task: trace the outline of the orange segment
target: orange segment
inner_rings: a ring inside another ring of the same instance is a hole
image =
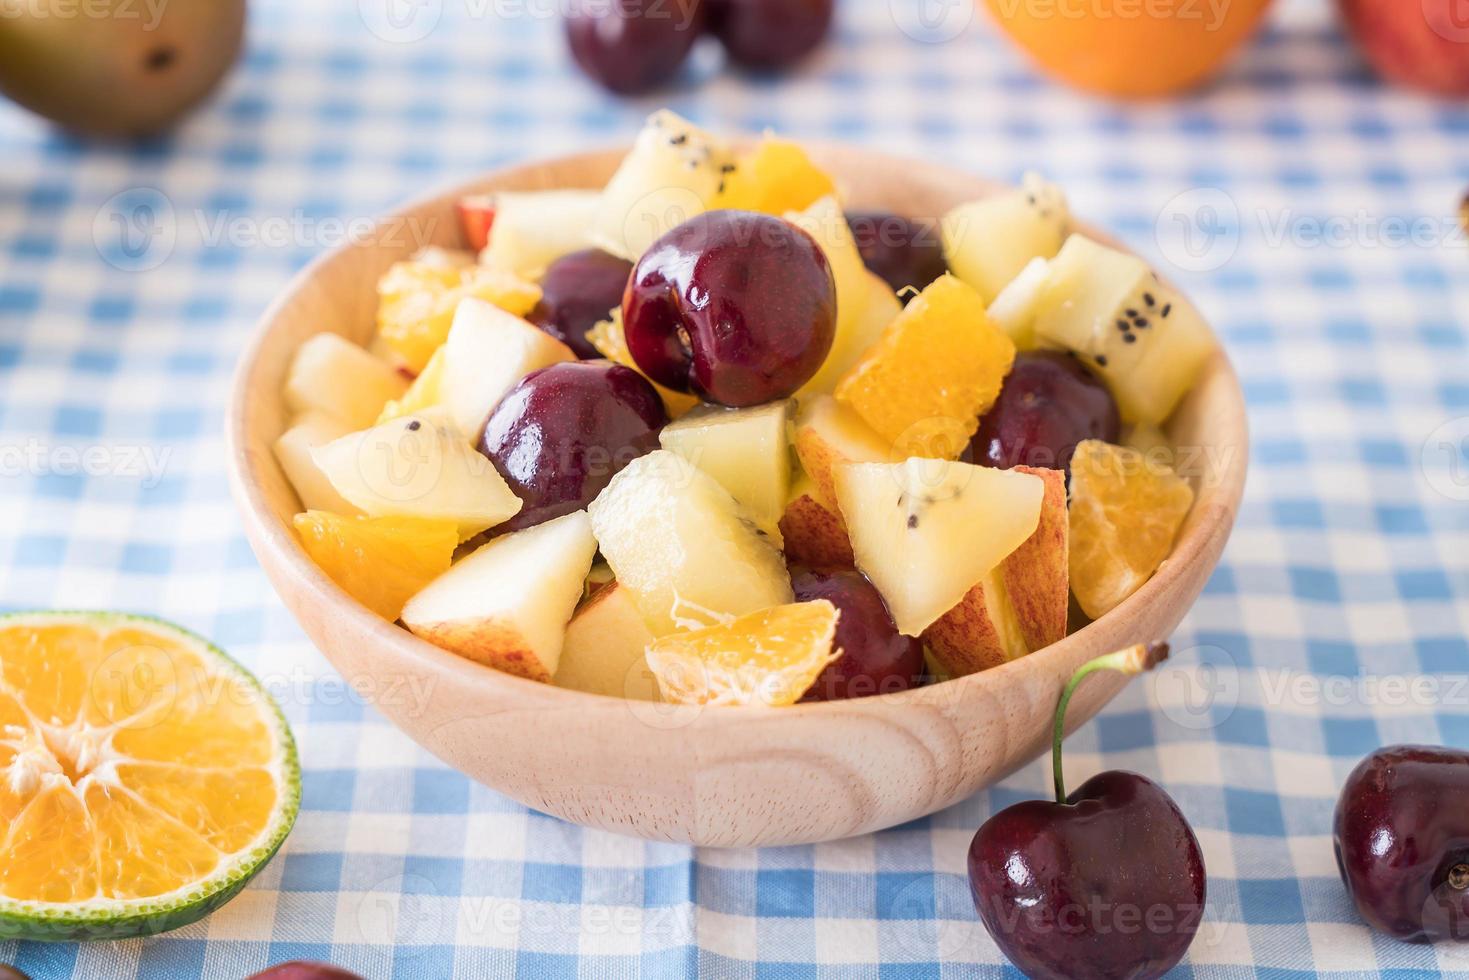
[[[791,141],[767,136],[751,151],[738,158],[732,171],[725,176],[723,187],[710,209],[742,209],[780,216],[789,211],[801,211],[820,199],[837,191],[832,178],[814,164],[799,145]]]
[[[241,767],[212,770],[192,770],[169,764],[145,763],[125,763],[118,766],[118,778],[143,802],[178,821],[217,849],[226,853],[238,850],[254,838],[276,805],[278,794],[274,779],[266,769]]]
[[[479,298],[519,316],[527,314],[541,298],[539,287],[504,270],[474,265],[462,266],[410,261],[394,264],[378,283],[378,329],[383,342],[396,353],[408,369],[416,373],[424,369],[433,354],[447,338],[455,310],[465,297]]]
[[[11,824],[0,852],[0,895],[11,899],[50,902],[72,902],[96,897],[99,892],[96,835],[91,817],[69,783],[62,781],[41,788],[15,822]]]
[[[0,627],[0,667],[5,685],[22,701],[37,720],[45,723],[65,724],[76,720],[83,704],[87,680],[101,657],[95,633],[84,627],[59,624],[34,629],[23,626]]]
[[[345,517],[321,511],[310,511],[296,515],[293,524],[308,554],[329,577],[361,603],[390,622],[397,619],[408,599],[448,569],[460,538],[457,524],[450,521],[403,517]]]
[[[113,750],[130,759],[171,762],[186,766],[204,767],[264,765],[270,761],[272,750],[267,723],[261,712],[266,705],[264,694],[229,678],[215,677],[207,687],[175,698],[166,699],[145,722],[116,730],[112,740]]]
[[[1136,451],[1095,440],[1081,442],[1072,461],[1070,518],[1070,574],[1072,590],[1084,612],[1094,619],[1110,611],[1147,582],[1172,550],[1174,539],[1193,503],[1193,487],[1167,466]]]
[[[809,689],[824,668],[840,654],[831,647],[839,614],[827,599],[778,606],[741,617],[723,625],[667,636],[650,645],[645,655],[666,702],[689,704],[759,705],[781,706],[795,703]]]
[[[926,287],[886,329],[878,341],[837,384],[835,397],[858,413],[876,431],[896,446],[901,457],[956,458],[978,427],[979,416],[991,407],[1015,358],[1015,344],[986,314],[983,300],[974,289],[948,274]]]
[[[195,651],[174,639],[141,628],[124,628],[109,632],[101,638],[99,660],[89,676],[81,715],[82,721],[95,726],[152,724],[159,714],[167,710],[169,703],[184,694],[197,690],[209,673],[208,667]]]
[[[175,819],[139,801],[125,789],[92,782],[86,789],[84,801],[94,824],[97,853],[97,883],[103,894],[120,899],[155,897],[206,877],[219,865],[221,854],[205,840]]]

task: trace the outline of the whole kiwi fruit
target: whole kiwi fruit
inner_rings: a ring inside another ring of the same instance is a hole
[[[0,0],[0,93],[69,130],[85,135],[118,138],[152,135],[167,128],[210,94],[239,56],[245,27],[245,0]]]

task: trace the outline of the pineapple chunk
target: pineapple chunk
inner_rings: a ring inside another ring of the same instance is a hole
[[[996,400],[1015,357],[1015,344],[989,319],[979,294],[956,278],[946,274],[917,294],[877,342],[839,382],[834,396],[853,410],[903,454],[955,458],[978,428],[979,418]]]
[[[1034,533],[1039,524],[1045,485],[1037,476],[941,460],[914,458],[898,464],[848,464],[835,468],[837,500],[849,531],[857,566],[882,594],[901,633],[916,637],[964,599],[966,593]]]
[[[811,481],[814,499],[829,511],[837,512],[837,504],[832,473],[834,468],[842,463],[863,462],[894,462],[898,460],[890,443],[871,428],[854,412],[830,396],[817,396],[802,400],[795,424],[794,446],[802,467]]]
[[[1051,271],[1035,316],[1035,335],[1040,346],[1072,350],[1083,357],[1107,383],[1117,401],[1124,422],[1159,424],[1168,418],[1184,393],[1193,385],[1215,345],[1211,331],[1191,304],[1174,290],[1160,282],[1142,259],[1107,247],[1081,235],[1072,235],[1051,263]]]
[[[322,333],[309,338],[296,351],[282,395],[292,414],[303,414],[315,410],[336,418],[350,432],[370,426],[387,402],[402,396],[409,382],[393,367],[362,348],[333,333]]]
[[[955,275],[979,292],[986,304],[996,298],[1005,285],[1012,281],[1032,258],[1054,256],[1061,245],[1069,219],[1066,201],[1059,188],[1036,175],[1027,173],[1019,189],[959,206],[941,221],[944,250],[950,268]]]
[[[454,427],[441,409],[432,409],[340,438],[311,451],[311,458],[341,496],[368,515],[417,517],[455,521],[464,540],[518,514],[522,504],[490,462]]]
[[[334,489],[329,479],[312,458],[311,451],[349,434],[349,430],[338,418],[313,410],[298,418],[291,427],[277,439],[274,449],[278,462],[306,510],[330,512],[337,515],[348,516],[360,513]]]
[[[504,270],[527,279],[538,279],[555,260],[589,246],[588,230],[599,212],[601,192],[590,190],[545,190],[524,192],[499,192],[494,197],[494,217],[487,244],[480,256],[480,261],[491,268]],[[516,310],[522,314],[529,310]]]
[[[402,609],[401,620],[416,636],[473,661],[532,680],[549,683],[558,670],[567,625],[581,597],[583,583],[597,550],[586,512],[578,511],[527,529],[496,538],[459,561],[410,599]]]
[[[600,549],[621,584],[630,589],[648,626],[657,637],[679,629],[703,627],[739,615],[793,601],[789,577],[781,555],[732,496],[716,480],[673,452],[658,450],[629,463],[588,507]]]
[[[396,263],[379,281],[378,338],[411,372],[422,372],[430,358],[444,343],[459,304],[465,297],[476,297],[518,316],[529,312],[540,299],[542,290],[536,285],[502,270],[471,265],[459,265],[433,258],[434,252],[413,261]]]
[[[445,348],[441,346],[433,355],[421,373],[415,378],[402,398],[387,403],[381,411],[375,424],[380,424],[439,405],[442,397],[442,382],[445,359]]]
[[[788,429],[792,403],[783,401],[745,409],[706,408],[665,426],[659,436],[662,447],[678,454],[717,480],[746,509],[758,526],[777,543],[781,543],[779,523],[789,492],[791,480],[790,451]]]
[[[755,211],[778,216],[790,211],[801,211],[822,198],[836,193],[836,187],[831,177],[815,165],[801,147],[794,142],[766,135],[753,150],[736,159],[711,207],[717,209],[734,209]]]
[[[552,364],[577,359],[569,347],[526,321],[484,301],[472,298],[461,301],[444,347],[445,363],[440,381],[441,401],[459,430],[472,438],[477,438],[491,412],[505,394],[521,379],[532,371]]]
[[[897,314],[901,306],[884,282],[883,292],[890,300],[890,307],[873,290],[874,275],[866,268],[851,230],[836,198],[828,195],[804,211],[786,213],[785,219],[808,233],[820,246],[831,267],[836,288],[837,308],[836,330],[830,352],[819,371],[799,390],[798,395],[828,393]],[[889,309],[893,314],[878,326],[873,323]],[[882,304],[875,315],[869,315],[874,303]]]
[[[987,311],[991,319],[1009,335],[1019,349],[1028,350],[1035,348],[1034,324],[1040,301],[1049,279],[1050,265],[1047,259],[1038,257],[1031,260],[1011,282],[1007,284],[990,304]]]
[[[634,263],[652,243],[669,230],[708,209],[717,196],[732,154],[722,142],[666,109],[651,115],[631,150],[604,189],[590,235],[593,245]]]
[[[647,701],[659,701],[658,685],[645,659],[645,650],[655,639],[645,624],[629,589],[613,584],[599,590],[579,608],[566,629],[564,643],[553,683],[557,686],[608,696]]]

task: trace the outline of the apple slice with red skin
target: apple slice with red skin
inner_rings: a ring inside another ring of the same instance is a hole
[[[1065,473],[1059,470],[1016,465],[1015,470],[1039,477],[1046,484],[1039,523],[1035,531],[991,573],[972,587],[962,600],[923,633],[936,661],[950,677],[964,676],[1032,653],[1065,637],[1069,610],[1069,529]]]
[[[1206,874],[1200,846],[1181,810],[1160,786],[1139,774],[1116,771],[1100,773],[1067,796],[1061,774],[1061,742],[1066,707],[1079,682],[1094,670],[1109,669],[1136,676],[1166,657],[1167,646],[1158,644],[1108,654],[1081,667],[1066,686],[1058,706],[1053,742],[1056,802],[1033,800],[1014,805],[995,815],[978,830],[967,853],[971,890],[979,915],[1001,951],[1031,980],[1156,980],[1182,960],[1202,920],[1206,891]]]
[[[468,247],[477,253],[487,246],[496,211],[495,199],[493,195],[471,195],[461,198],[457,203],[456,208],[464,237]]]
[[[1371,926],[1398,939],[1415,942],[1469,939],[1469,802],[1469,753],[1454,749],[1422,745],[1397,745],[1380,749],[1365,758],[1349,776],[1341,792],[1334,819],[1334,843],[1339,870],[1358,911]]]

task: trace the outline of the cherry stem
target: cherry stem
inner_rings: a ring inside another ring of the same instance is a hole
[[[1132,677],[1146,672],[1167,658],[1170,649],[1166,643],[1159,642],[1145,645],[1140,644],[1099,657],[1081,666],[1071,677],[1063,690],[1054,719],[1053,736],[1053,772],[1056,801],[1060,804],[1067,804],[1062,761],[1062,746],[1067,708],[1080,683],[1089,675],[1099,670],[1110,670]]]

